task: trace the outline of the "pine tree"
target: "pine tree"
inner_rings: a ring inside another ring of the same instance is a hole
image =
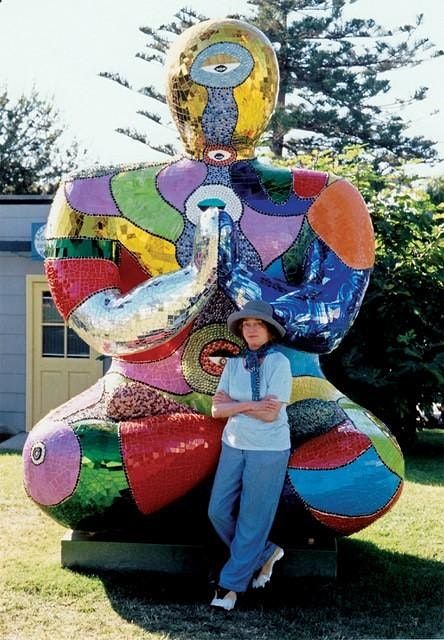
[[[444,54],[426,38],[415,40],[415,34],[424,16],[418,15],[415,25],[406,24],[393,31],[384,29],[371,19],[344,19],[344,9],[350,0],[248,0],[255,13],[249,16],[231,16],[244,19],[260,28],[271,40],[276,50],[281,74],[277,107],[263,140],[277,157],[315,149],[329,149],[340,151],[352,144],[360,144],[373,154],[376,163],[390,166],[411,159],[432,160],[436,157],[433,141],[418,137],[410,137],[406,133],[409,124],[400,114],[403,106],[426,97],[427,87],[418,87],[409,100],[396,100],[388,110],[381,106],[382,96],[390,91],[390,80],[381,75],[395,69],[415,66],[427,59]],[[149,38],[146,51],[135,55],[149,63],[163,63],[171,41],[186,28],[206,18],[189,9],[180,9],[169,24],[162,25],[156,30],[146,26],[139,29]],[[175,151],[172,145],[153,145],[146,136],[133,129],[123,128],[118,131],[172,156]],[[137,90],[158,103],[165,103],[165,98],[156,88],[149,86]],[[137,112],[159,125],[170,126],[157,112],[144,110]],[[133,88],[119,74],[104,72],[102,76],[109,78],[128,88]]]
[[[277,108],[269,129],[269,144],[275,154],[280,157],[285,149],[290,152],[305,151],[316,148],[340,151],[352,144],[360,144],[371,150],[377,159],[392,164],[415,158],[429,160],[436,155],[432,141],[419,137],[409,137],[404,133],[408,125],[400,115],[387,112],[374,99],[386,94],[390,88],[390,80],[381,77],[382,73],[398,68],[416,66],[429,55],[443,55],[425,38],[413,40],[414,33],[421,23],[422,16],[417,17],[416,25],[402,25],[396,33],[382,28],[371,19],[344,19],[342,14],[347,0],[248,0],[256,10],[254,23],[265,32],[276,47],[281,76]],[[427,87],[419,87],[409,101],[425,99]],[[289,131],[297,131],[301,136],[288,135]],[[398,100],[399,109],[407,103]]]
[[[173,20],[169,23],[162,25],[156,30],[148,26],[143,26],[138,29],[148,38],[147,47],[148,53],[144,51],[135,53],[136,57],[148,63],[156,63],[163,66],[169,48],[174,39],[186,29],[199,22],[206,20],[205,16],[198,14],[190,8],[183,8],[174,14]],[[155,108],[163,113],[142,109],[135,113],[153,122],[158,126],[162,126],[173,131],[174,126],[167,116],[166,98],[157,88],[151,85],[135,88],[120,73],[103,71],[99,75],[115,82],[125,88],[140,93],[156,104]],[[173,157],[178,151],[171,143],[156,145],[143,133],[138,129],[127,127],[118,127],[116,131],[146,145],[152,149]]]

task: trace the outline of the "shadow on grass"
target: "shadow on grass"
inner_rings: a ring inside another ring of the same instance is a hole
[[[345,640],[368,638],[442,638],[444,630],[442,622],[443,584],[441,563],[381,550],[371,543],[350,539],[340,541],[338,566],[339,570],[338,579],[334,581],[317,578],[279,579],[260,593],[249,592],[239,600],[239,606],[235,612],[228,613],[211,610],[208,605],[210,594],[206,584],[196,579],[187,579],[157,574],[125,574],[107,573],[99,574],[112,606],[121,617],[152,633],[164,634],[171,640],[206,640],[215,636],[236,640],[271,639],[288,640],[292,639]]]

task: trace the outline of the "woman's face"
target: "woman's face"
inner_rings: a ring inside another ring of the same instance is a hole
[[[257,350],[271,339],[272,336],[270,331],[266,322],[256,318],[247,318],[242,321],[241,328],[242,335],[249,348],[253,350]]]

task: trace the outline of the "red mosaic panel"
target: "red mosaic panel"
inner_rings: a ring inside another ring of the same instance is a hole
[[[293,170],[293,190],[298,196],[306,198],[317,196],[327,184],[328,177],[327,173],[303,169]]]
[[[371,445],[370,439],[365,435],[358,431],[350,421],[346,420],[326,433],[311,439],[296,449],[290,457],[289,463],[289,467],[303,469],[333,469],[344,465],[350,462],[367,450]]]
[[[126,248],[121,245],[119,249],[120,253],[119,265],[120,281],[120,288],[122,293],[125,293],[129,291],[134,287],[149,279],[152,276],[144,270],[136,258]]]
[[[362,516],[344,516],[322,512],[312,508],[309,509],[314,517],[323,524],[343,535],[350,535],[357,532],[371,524],[391,509],[401,495],[402,489],[402,483],[400,483],[398,490],[390,501],[384,507],[373,514]]]
[[[122,423],[120,429],[121,449],[128,481],[135,501],[140,511],[144,514],[155,512],[188,492],[215,469],[220,451],[221,436],[225,421],[197,414],[175,414],[166,416],[156,416]]]
[[[116,265],[110,261],[99,259],[89,259],[85,258],[77,259],[45,259],[45,270],[55,304],[63,317],[67,319],[72,311],[84,300],[97,292],[107,288],[119,288],[119,273]]]
[[[168,358],[179,349],[190,333],[193,326],[193,324],[191,323],[170,340],[156,347],[140,352],[126,356],[121,356],[119,359],[131,362],[154,362]]]

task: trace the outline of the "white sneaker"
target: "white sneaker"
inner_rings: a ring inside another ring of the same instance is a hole
[[[236,603],[237,597],[237,593],[233,591],[228,590],[221,587],[217,587],[215,593],[214,597],[210,604],[210,606],[218,607],[223,609],[229,611],[233,609]]]
[[[268,560],[263,566],[258,575],[252,582],[252,588],[255,589],[264,587],[270,580],[272,575],[274,564],[278,561],[284,557],[284,551],[281,547],[277,547],[270,558]]]

